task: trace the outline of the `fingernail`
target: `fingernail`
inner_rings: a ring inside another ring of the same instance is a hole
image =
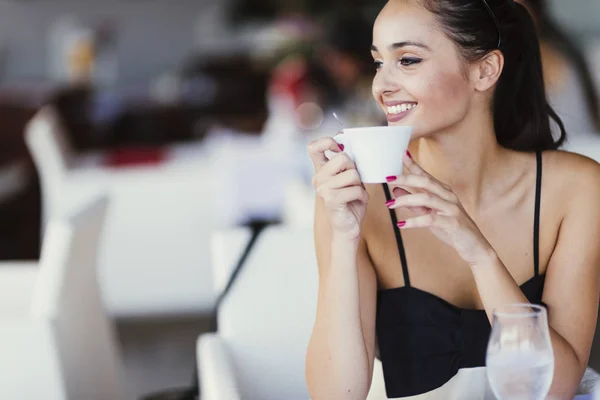
[[[412,155],[411,155],[410,151],[407,150],[406,153],[408,157],[412,159]]]
[[[401,221],[397,223],[397,226],[400,228],[404,227],[406,225],[406,221]]]
[[[392,182],[396,180],[398,178],[395,176],[387,176],[386,179],[387,182]]]
[[[389,207],[395,204],[395,200],[391,200],[389,201],[388,201],[385,203],[387,207]]]
[[[344,151],[345,146],[342,144],[340,144],[338,145],[341,151]]]

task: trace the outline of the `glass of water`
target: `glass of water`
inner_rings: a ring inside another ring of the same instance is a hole
[[[547,313],[545,308],[530,304],[514,304],[495,309],[493,315],[492,330],[487,351],[487,373],[491,388],[498,400],[541,400],[546,398],[552,382],[554,370],[554,356],[549,331]]]

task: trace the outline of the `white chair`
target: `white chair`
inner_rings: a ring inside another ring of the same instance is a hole
[[[202,399],[257,399],[264,400],[288,398],[293,399],[309,398],[304,377],[304,365],[305,353],[315,316],[317,289],[317,271],[311,230],[291,231],[278,227],[272,227],[265,230],[258,239],[236,281],[218,311],[219,333],[202,335],[198,341],[199,378],[201,387]],[[229,235],[235,238],[245,235],[234,229]],[[233,251],[225,247],[225,251],[242,253],[244,245]],[[229,234],[222,234],[225,239]]]
[[[110,314],[119,317],[149,317],[171,315],[209,314],[212,310],[214,303],[210,271],[209,247],[210,235],[217,226],[222,227],[215,212],[215,205],[223,199],[206,194],[215,192],[212,186],[214,170],[202,145],[197,143],[169,147],[167,160],[159,165],[111,168],[102,164],[102,154],[74,155],[63,128],[60,117],[52,107],[47,106],[35,115],[26,129],[26,141],[41,179],[44,221],[63,210],[75,209],[90,196],[100,192],[109,193],[111,205],[106,225],[107,236],[100,251],[99,278],[103,296]]]
[[[105,215],[107,200],[100,198],[81,211],[63,218],[52,218],[48,223],[39,263],[16,263],[0,266],[1,326],[0,333],[0,398],[25,400],[42,398],[56,400],[70,399],[111,400],[128,398],[123,381],[122,366],[112,326],[103,309],[98,286],[96,265],[97,251]]]
[[[309,395],[305,381],[305,355],[315,316],[318,287],[318,276],[312,229],[281,227],[269,227],[259,236],[234,284],[218,310],[218,333],[200,335],[197,345],[199,378],[202,400],[241,399],[308,399]],[[213,273],[216,293],[222,291],[251,234],[248,229],[239,228],[220,232],[214,235],[212,243]],[[369,399],[377,400],[385,398],[380,368],[376,367],[373,393]]]
[[[64,193],[68,189],[65,183],[69,168],[73,161],[73,150],[66,135],[62,122],[55,109],[51,106],[44,106],[26,126],[25,139],[39,174],[42,191],[42,233],[45,231],[45,222],[57,212],[58,208],[65,209],[64,203],[65,199],[72,200],[73,193]],[[82,201],[77,203],[76,208],[89,198],[89,193],[82,191],[79,197]],[[96,189],[99,195],[100,190]]]

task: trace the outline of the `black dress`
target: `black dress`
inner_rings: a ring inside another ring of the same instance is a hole
[[[398,230],[395,212],[391,210],[391,216],[394,227],[406,286],[379,291],[377,301],[376,330],[380,359],[382,363],[387,396],[391,398],[402,398],[431,392],[433,398],[447,398],[439,390],[456,376],[461,370],[484,367],[488,340],[490,335],[491,328],[485,311],[465,309],[455,306],[432,294],[411,286],[410,277],[400,230]],[[534,261],[532,278],[522,285],[521,289],[531,303],[541,304],[545,277],[539,273],[539,232],[542,168],[541,153],[537,153],[536,191],[534,213]],[[468,390],[457,398],[469,400],[483,398],[482,393],[472,393]],[[388,186],[383,184],[387,200],[392,199]]]

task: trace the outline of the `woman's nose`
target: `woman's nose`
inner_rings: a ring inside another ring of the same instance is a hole
[[[373,94],[376,96],[382,96],[388,94],[394,93],[400,90],[401,86],[399,81],[394,76],[392,72],[382,67],[375,76],[373,82]]]

